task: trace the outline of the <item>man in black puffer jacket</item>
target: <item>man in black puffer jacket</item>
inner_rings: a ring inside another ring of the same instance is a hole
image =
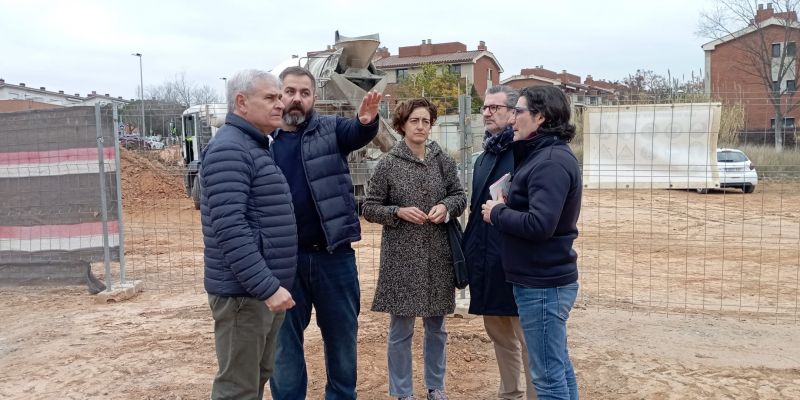
[[[356,118],[320,115],[314,111],[316,80],[309,71],[300,67],[289,67],[280,74],[283,87],[284,126],[274,134],[272,150],[277,164],[285,174],[290,187],[298,226],[298,255],[297,278],[291,292],[298,305],[287,314],[278,341],[275,373],[269,383],[273,400],[305,400],[308,380],[303,345],[305,328],[310,324],[313,305],[323,341],[328,381],[325,390],[325,400],[356,399],[357,360],[356,353],[360,291],[354,251],[349,243],[360,240],[360,227],[347,160],[349,153],[368,144],[378,133],[378,107],[381,93],[371,92],[364,97]]]
[[[205,285],[215,324],[215,341],[219,369],[212,388],[212,399],[262,399],[265,384],[273,372],[277,334],[285,317],[285,312],[295,304],[288,290],[293,284],[297,261],[297,232],[290,191],[285,178],[270,154],[268,134],[280,126],[283,107],[279,80],[273,75],[258,70],[247,70],[238,73],[227,81],[228,114],[224,125],[203,151],[200,178],[202,186],[201,217],[204,239]]]

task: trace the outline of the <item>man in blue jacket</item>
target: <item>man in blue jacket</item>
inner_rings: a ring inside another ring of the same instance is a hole
[[[204,282],[213,316],[216,350],[219,368],[212,387],[212,399],[261,399],[267,382],[273,371],[277,336],[287,310],[296,304],[288,290],[293,284],[297,260],[297,232],[290,191],[286,180],[270,154],[268,134],[280,126],[283,108],[279,80],[273,75],[258,70],[245,70],[227,80],[228,112],[225,123],[203,151],[200,178],[202,190],[201,201],[201,218],[204,241]]]
[[[488,88],[481,109],[486,129],[484,141],[484,152],[477,158],[474,168],[469,218],[463,238],[465,258],[470,278],[470,314],[483,315],[485,330],[493,343],[500,374],[499,399],[535,399],[535,390],[529,380],[525,378],[528,368],[526,348],[511,284],[507,283],[501,260],[501,235],[493,226],[484,222],[480,211],[483,204],[490,199],[489,186],[507,173],[513,172],[514,158],[510,145],[514,134],[511,123],[514,108],[519,97],[518,92],[509,86],[499,85]],[[523,364],[526,374],[522,376]]]
[[[316,82],[314,76],[305,68],[289,67],[280,74],[283,87],[283,127],[274,134],[273,153],[290,186],[299,236],[297,278],[291,292],[297,306],[287,313],[286,322],[279,333],[275,374],[270,381],[271,392],[274,400],[305,400],[308,382],[303,346],[305,328],[310,324],[312,305],[316,311],[316,322],[323,338],[327,375],[325,400],[356,398],[356,344],[360,306],[360,291],[354,251],[349,243],[360,240],[360,227],[347,160],[349,153],[366,145],[377,135],[380,93],[370,92],[363,99],[356,118],[318,115],[314,110]]]

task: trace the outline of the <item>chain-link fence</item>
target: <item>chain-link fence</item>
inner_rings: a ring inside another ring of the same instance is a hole
[[[112,262],[116,264],[123,245],[120,234],[122,222],[119,204],[118,155],[113,130],[108,129],[114,117],[110,110],[95,106],[31,111],[0,114],[0,134],[3,144],[0,154],[0,196],[2,203],[0,210],[0,284],[86,283],[93,293],[112,286],[111,276]],[[97,263],[102,274],[106,276],[105,284],[97,280],[91,271],[91,263]],[[125,270],[114,267],[119,273]]]
[[[613,146],[616,161],[591,163],[591,152],[600,151],[594,144],[606,135],[623,144],[638,140],[635,132],[628,132],[634,139],[619,135],[625,120],[607,123],[603,131],[593,131],[586,117],[591,107],[576,106],[575,111],[579,135],[571,145],[579,159],[583,161],[584,175],[604,164],[615,175],[616,184],[592,187],[586,178],[579,228],[581,234],[574,245],[579,255],[581,298],[584,305],[632,311],[689,314],[725,314],[797,322],[800,313],[800,153],[788,144],[782,153],[769,146],[734,140],[725,131],[725,105],[709,157],[718,145],[743,149],[758,176],[752,193],[744,193],[744,184],[720,189],[720,169],[723,163],[707,158],[685,162],[683,167],[716,165],[717,180],[707,187],[664,186],[640,180],[628,185],[619,179],[627,174],[621,146]],[[165,129],[173,144],[163,140],[163,146],[121,146],[119,168],[112,162],[108,170],[120,172],[125,279],[143,281],[147,290],[170,292],[203,292],[203,249],[199,215],[189,194],[181,111],[168,107],[148,109],[153,134]],[[479,154],[484,133],[481,115],[472,113],[467,99],[442,99],[459,106],[459,112],[441,115],[431,135],[457,162],[463,180],[469,190],[473,157]],[[365,301],[371,301],[379,270],[381,226],[362,221],[362,240],[355,244]],[[350,159],[351,172],[357,186],[365,183],[383,152],[377,145]],[[25,212],[46,218],[54,203],[20,198],[2,208],[7,219]],[[50,199],[99,193],[99,182],[91,187],[82,180],[65,186],[42,182]],[[116,120],[110,117],[102,119],[103,135],[120,134],[137,118],[122,111]],[[682,115],[673,113],[661,127],[651,120],[650,135],[675,135]],[[111,251],[111,277],[106,274],[101,258],[94,258],[96,275],[119,283],[121,267],[115,260]],[[351,117],[356,110],[327,103],[328,112]],[[394,102],[382,106],[382,115],[390,119]],[[52,125],[66,124],[60,115],[47,118]],[[109,213],[114,214],[114,195],[109,193]],[[356,195],[365,193],[366,186],[353,188]],[[79,208],[83,216],[99,211]],[[27,124],[42,118],[30,113]],[[1,261],[9,261],[8,255],[0,248]],[[17,181],[39,185],[30,177]],[[20,186],[7,186],[8,192],[19,191]],[[634,109],[640,105],[631,103],[622,105]],[[655,142],[650,150],[664,149]],[[23,168],[5,166],[6,171]],[[642,147],[630,146],[641,153]]]

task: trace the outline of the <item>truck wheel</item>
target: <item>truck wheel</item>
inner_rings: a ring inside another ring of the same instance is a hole
[[[195,175],[184,174],[184,184],[185,190],[187,197],[192,197],[192,186],[194,179]]]
[[[755,190],[755,185],[747,184],[743,186],[743,192],[749,194],[749,193],[753,193]]]
[[[191,197],[193,201],[195,209],[198,210],[200,209],[200,195],[201,186],[199,178],[199,176],[195,176],[194,179],[191,192]]]

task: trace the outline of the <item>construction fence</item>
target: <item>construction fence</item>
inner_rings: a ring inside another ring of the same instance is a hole
[[[724,188],[715,156],[717,146],[728,146],[711,103],[697,103],[687,108],[633,104],[584,107],[575,108],[579,136],[571,144],[584,170],[583,202],[576,243],[581,287],[579,302],[582,306],[648,313],[723,315],[796,323],[800,317],[800,151],[790,146],[778,153],[771,146],[731,143],[749,156],[758,177],[752,193],[744,193],[741,187]],[[80,224],[101,221],[99,230],[76,231],[79,238],[100,251],[80,258],[107,287],[141,279],[147,290],[168,293],[203,293],[203,243],[199,214],[188,194],[180,140],[180,112],[170,108],[148,110],[147,132],[173,138],[161,149],[118,146],[126,124],[138,124],[134,111],[99,108],[83,111],[99,122],[73,125],[69,116],[41,111],[0,115],[1,134],[23,136],[42,127],[42,121],[70,127],[48,136],[43,142],[55,145],[66,132],[79,132],[101,148],[102,158],[69,159],[87,171],[73,183],[56,185],[19,172],[33,168],[20,158],[30,150],[20,144],[0,150],[0,197],[27,192],[0,208],[0,267],[8,271],[35,267],[33,252],[59,239],[63,229],[21,229],[75,213]],[[482,150],[483,122],[469,98],[441,99],[456,105],[455,110],[439,117],[431,135],[456,160],[464,184],[470,192],[472,161]],[[354,244],[365,302],[371,302],[379,271],[381,226],[362,221],[362,240]],[[381,156],[372,151],[350,165],[355,182],[365,182]],[[71,261],[66,252],[45,259]],[[104,165],[105,189],[101,188],[99,165]],[[391,119],[391,106],[382,106],[382,116]],[[672,158],[663,166],[659,153]],[[108,232],[103,234],[102,221],[108,223]],[[353,110],[342,110],[341,114],[353,116]],[[8,118],[16,118],[15,125],[7,125]],[[692,148],[706,155],[698,159]],[[73,167],[47,166],[52,170]],[[64,219],[62,226],[76,222]],[[367,188],[353,188],[357,194]]]

